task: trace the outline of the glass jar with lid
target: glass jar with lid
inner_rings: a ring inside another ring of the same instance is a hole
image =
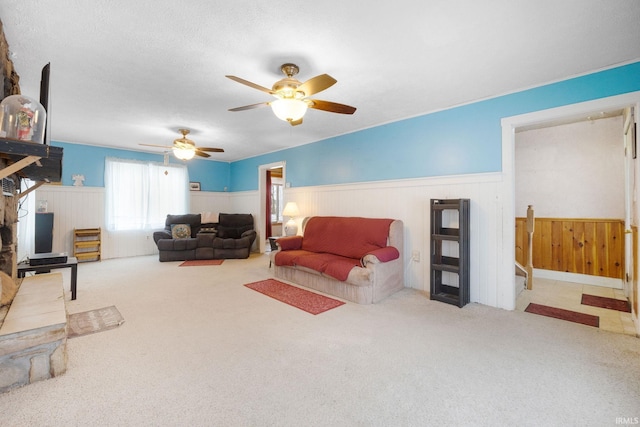
[[[46,112],[43,106],[36,100],[27,96],[21,95],[12,95],[7,97],[0,102],[0,137],[5,138],[42,144],[44,141],[44,136],[46,125]]]

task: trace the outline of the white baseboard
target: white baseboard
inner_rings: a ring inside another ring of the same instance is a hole
[[[516,274],[515,281],[515,292],[516,298],[525,290],[526,286],[525,284],[526,282],[525,278],[522,276],[517,276]]]
[[[534,269],[534,284],[535,282],[535,278],[539,278],[586,284],[596,286],[606,287],[616,289],[623,289],[623,283],[621,279],[617,279],[604,277],[580,274],[539,269]]]

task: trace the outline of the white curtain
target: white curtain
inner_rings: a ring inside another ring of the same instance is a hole
[[[165,219],[167,214],[181,214],[188,213],[189,201],[189,179],[187,165],[164,165],[160,163],[112,158],[105,158],[105,186],[106,228],[111,231],[122,230],[139,230],[156,229],[164,227]]]

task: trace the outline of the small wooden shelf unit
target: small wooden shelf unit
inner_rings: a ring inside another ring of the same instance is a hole
[[[469,287],[470,283],[470,265],[469,261],[470,249],[470,199],[431,199],[431,272],[430,299],[439,301],[463,307],[470,301]]]
[[[101,228],[89,228],[87,229],[74,229],[74,257],[77,257],[78,262],[91,261],[99,261],[101,258]]]

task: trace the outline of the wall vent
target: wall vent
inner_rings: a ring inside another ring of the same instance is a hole
[[[2,192],[4,196],[11,196],[11,197],[15,195],[15,191],[16,189],[14,180],[11,178],[2,178]]]

